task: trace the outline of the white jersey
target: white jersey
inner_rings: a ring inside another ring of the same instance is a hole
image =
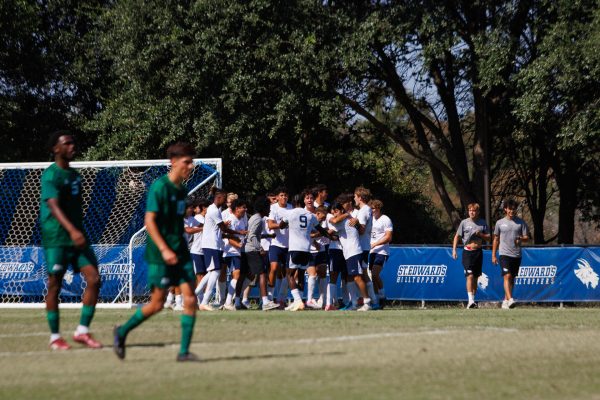
[[[230,223],[229,228],[236,231],[247,230],[247,223],[243,217],[239,219],[233,214],[229,213],[227,217]],[[230,243],[229,239],[224,239],[223,250],[223,257],[241,256],[241,249],[234,246]],[[243,249],[245,235],[234,235],[239,238]]]
[[[330,219],[334,217],[333,216],[332,214],[327,214],[326,219],[326,229],[336,231],[337,233],[337,229],[335,225],[330,222]],[[336,249],[341,250],[342,246],[339,240],[331,240],[329,245],[329,249]]]
[[[263,228],[261,234],[262,235],[270,235],[274,233],[274,231],[269,229],[268,228],[267,221],[268,217],[264,216],[266,217],[263,217]],[[261,238],[260,240],[261,246],[264,251],[268,251],[271,244],[272,239],[270,238]]]
[[[301,208],[296,208],[292,210],[286,211],[283,220],[289,224],[288,228],[289,232],[289,251],[298,251],[309,252],[311,247],[312,240],[310,235],[313,230],[319,223],[315,215],[311,213],[311,212]]]
[[[222,233],[220,228],[218,225],[223,222],[220,209],[213,203],[208,208],[205,217],[205,222],[202,237],[202,248],[205,248],[217,250],[222,250]]]
[[[355,227],[349,225],[350,220],[351,219],[347,218],[342,221],[334,225],[338,232],[345,260],[353,256],[360,254],[362,254],[362,250],[360,242],[360,235],[358,229]]]
[[[364,233],[360,235],[360,243],[362,251],[370,251],[370,245],[371,240],[372,222],[373,219],[372,214],[372,210],[369,206],[365,204],[358,210],[353,213],[353,217],[357,218],[362,226],[364,226]]]
[[[311,245],[310,252],[315,254],[319,252],[323,252],[327,250],[326,249],[325,246],[329,244],[330,240],[326,237],[324,236],[320,236],[311,241]],[[319,223],[323,228],[327,230],[327,221],[323,221]],[[309,210],[305,207],[304,209],[309,212],[311,211]],[[318,249],[315,243],[315,241],[318,245]],[[316,217],[316,214],[312,214],[315,215]]]
[[[373,222],[371,234],[371,243],[375,243],[381,239],[385,236],[386,232],[393,232],[393,226],[392,222],[389,217],[385,215],[381,215],[379,219],[373,218]],[[389,255],[389,243],[385,243],[387,244],[380,245],[373,248],[370,252],[377,254]]]
[[[280,207],[278,203],[275,203],[271,205],[270,213],[268,219],[273,221],[279,224],[283,218],[285,211],[293,209],[292,204],[286,204],[286,208]],[[286,229],[275,229],[276,236],[272,239],[271,244],[273,246],[277,246],[283,248],[288,248],[289,244],[289,235],[287,227]]]
[[[198,254],[203,255],[202,246],[202,232],[200,232],[190,235],[191,239],[190,254]],[[185,222],[185,226],[190,227],[196,227],[204,225],[204,218],[201,214],[197,214],[197,215],[186,218]]]

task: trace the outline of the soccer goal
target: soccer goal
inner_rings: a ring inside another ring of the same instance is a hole
[[[148,301],[149,293],[146,287],[146,266],[143,257],[147,236],[144,225],[144,219],[147,194],[151,184],[169,171],[169,160],[138,160],[130,161],[73,162],[71,166],[79,171],[82,177],[84,229],[98,259],[102,284],[97,307],[125,308]],[[41,245],[41,234],[39,221],[41,177],[43,171],[51,163],[9,163],[0,165],[0,308],[43,307],[47,291],[45,259]],[[212,185],[221,186],[222,172],[221,159],[194,159],[194,171],[185,183],[192,198],[207,197]],[[61,307],[80,307],[85,284],[81,274],[73,274],[70,268],[65,275],[60,296]]]

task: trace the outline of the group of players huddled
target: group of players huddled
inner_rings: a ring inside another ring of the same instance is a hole
[[[391,220],[382,213],[383,202],[371,198],[371,192],[363,187],[356,188],[354,192],[341,194],[332,204],[327,203],[328,191],[326,185],[318,185],[290,198],[287,188],[279,187],[265,196],[258,197],[251,205],[233,193],[226,194],[221,188],[213,190],[211,202],[206,199],[197,199],[187,205],[185,229],[196,276],[196,289],[199,311],[234,310],[250,309],[248,296],[252,282],[259,286],[261,310],[284,309],[290,311],[309,309],[322,309],[332,311],[337,309],[367,311],[383,308],[385,300],[383,283],[379,275],[388,257],[393,228]],[[183,311],[182,297],[174,286],[164,306]],[[216,286],[219,304],[209,303]],[[337,291],[339,278],[343,291],[340,305]],[[307,283],[306,302],[302,298],[305,279]],[[293,301],[286,304],[290,293]],[[227,282],[228,272],[231,279]]]

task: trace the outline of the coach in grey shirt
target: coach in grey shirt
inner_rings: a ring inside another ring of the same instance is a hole
[[[492,264],[499,264],[495,254],[499,246],[499,259],[504,281],[505,298],[502,304],[502,308],[506,309],[514,307],[515,301],[512,296],[515,280],[518,274],[521,262],[521,244],[529,239],[529,230],[527,224],[520,218],[516,216],[517,204],[512,198],[504,202],[504,207],[505,217],[496,222],[492,250]]]

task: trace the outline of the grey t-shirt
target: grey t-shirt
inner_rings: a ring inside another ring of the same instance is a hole
[[[252,252],[256,252],[262,249],[260,241],[263,227],[263,218],[257,213],[252,216],[248,222],[248,232],[246,237],[246,241],[244,249],[245,253]]]
[[[529,232],[527,224],[521,219],[514,216],[512,220],[506,217],[496,222],[494,231],[494,235],[500,236],[499,243],[499,255],[514,257],[521,257],[521,246],[515,245],[515,240],[520,236],[529,236]]]
[[[483,242],[483,239],[477,236],[474,236],[475,232],[479,231],[483,233],[489,233],[489,229],[485,220],[481,218],[473,221],[470,217],[461,221],[456,233],[462,238],[463,245],[466,245],[471,242],[476,242],[480,244]]]

